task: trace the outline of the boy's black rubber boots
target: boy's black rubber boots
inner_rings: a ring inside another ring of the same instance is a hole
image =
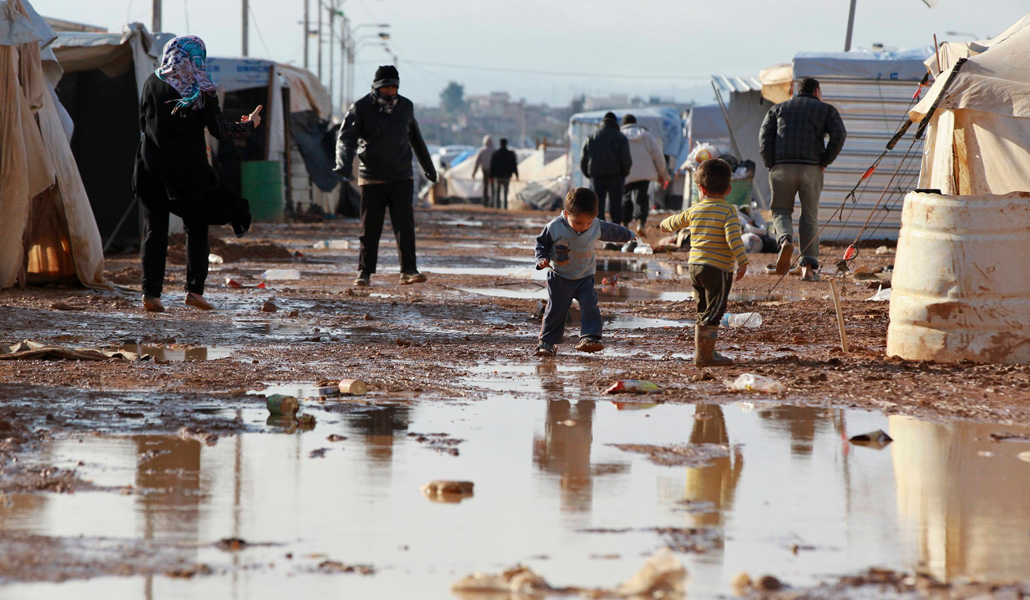
[[[715,351],[715,345],[718,335],[719,326],[707,326],[697,325],[695,328],[695,366],[729,366],[735,364],[731,358],[722,355]]]

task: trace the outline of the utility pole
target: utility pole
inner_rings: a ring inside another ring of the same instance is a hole
[[[152,9],[152,22],[151,33],[156,33],[161,31],[162,25],[162,0],[153,0]]]
[[[329,48],[328,77],[329,77],[327,89],[330,95],[330,106],[333,105],[332,99],[334,83],[334,49],[335,45],[333,39],[335,31],[334,26],[335,26],[336,4],[336,0],[330,0],[329,11]]]
[[[249,54],[248,43],[248,36],[249,24],[248,20],[249,0],[242,0],[242,56],[246,58]]]
[[[341,67],[339,88],[340,98],[340,110],[341,116],[346,114],[349,107],[346,103],[347,59],[347,54],[348,22],[349,20],[345,15],[342,20],[341,34],[340,39],[340,63]]]
[[[317,73],[320,83],[322,80],[322,73],[323,75],[322,66],[322,0],[316,0],[317,11],[318,15],[317,22]]]
[[[857,0],[850,0],[850,6],[847,30],[844,51],[849,52],[851,48],[853,30],[856,7]]]
[[[310,3],[309,0],[303,0],[304,6],[303,12],[304,12],[303,34],[304,38],[303,55],[303,63],[305,71],[309,69],[309,34],[310,30],[309,19],[310,18],[309,11],[309,7]]]

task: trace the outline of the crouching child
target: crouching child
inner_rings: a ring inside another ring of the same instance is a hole
[[[602,350],[602,320],[595,288],[595,246],[597,241],[625,243],[634,238],[633,232],[627,228],[598,219],[598,197],[591,189],[579,187],[567,193],[562,214],[547,224],[536,240],[535,256],[537,269],[551,268],[547,274],[548,305],[545,311],[536,356],[555,356],[557,344],[562,341],[566,321],[573,299],[578,300],[581,311],[581,336],[575,349],[585,352],[596,352]]]
[[[741,232],[736,210],[724,200],[730,190],[732,173],[729,164],[719,158],[705,161],[697,170],[695,178],[702,197],[701,201],[683,212],[665,219],[660,226],[662,231],[671,232],[689,228],[690,233],[689,274],[697,299],[697,317],[695,333],[695,364],[699,366],[724,366],[733,364],[733,360],[714,351],[720,322],[725,312],[733,281],[743,278],[747,270],[748,259],[741,239]]]

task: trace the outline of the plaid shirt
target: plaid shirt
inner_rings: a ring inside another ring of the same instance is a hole
[[[840,115],[836,108],[810,95],[801,95],[779,104],[769,110],[762,124],[759,142],[760,152],[767,168],[782,163],[794,163],[827,166],[834,161],[842,149],[847,133]],[[824,137],[829,134],[829,141],[824,146]]]

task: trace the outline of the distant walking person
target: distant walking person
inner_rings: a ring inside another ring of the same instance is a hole
[[[493,200],[492,207],[507,210],[508,206],[508,190],[511,177],[518,179],[517,158],[515,152],[507,148],[507,138],[499,140],[500,148],[494,152],[490,162],[490,170],[494,181]]]
[[[437,174],[415,118],[412,102],[398,94],[399,74],[395,67],[388,65],[377,68],[370,93],[354,102],[347,113],[337,139],[335,172],[347,179],[351,178],[354,156],[358,156],[360,162],[358,183],[361,188],[359,273],[353,284],[357,286],[370,286],[370,276],[376,272],[379,245],[386,211],[388,207],[400,255],[400,284],[423,283],[427,278],[417,270],[413,202],[414,184],[412,162],[412,150],[430,182],[436,182]]]
[[[799,229],[802,258],[800,262],[802,281],[818,281],[819,225],[818,211],[825,170],[836,158],[842,149],[847,133],[839,112],[832,105],[822,102],[820,84],[816,79],[807,78],[802,81],[798,96],[775,106],[767,113],[761,128],[759,144],[764,163],[768,167],[772,196],[771,209],[779,250],[775,273],[782,275],[788,271],[794,249],[792,217],[796,195],[800,197],[801,207]],[[824,139],[828,134],[829,140],[824,145]]]
[[[592,186],[598,197],[598,219],[605,220],[606,205],[610,213],[612,223],[622,224],[622,200],[625,178],[630,173],[632,162],[628,140],[620,130],[616,116],[611,111],[603,115],[601,128],[589,137],[583,145],[580,165],[582,173],[591,180]]]
[[[491,136],[487,135],[483,137],[482,144],[474,156],[474,167],[472,175],[473,180],[476,176],[477,172],[482,172],[482,203],[484,207],[489,206],[492,196],[492,176],[490,168],[490,162],[495,150]]]
[[[638,221],[636,232],[639,236],[645,235],[645,228],[650,206],[649,186],[652,181],[657,181],[661,185],[670,178],[664,156],[662,143],[643,126],[638,124],[634,115],[628,114],[623,117],[621,130],[628,140],[632,165],[626,180],[622,208],[622,224],[628,227],[632,218]]]
[[[219,140],[246,138],[260,125],[261,105],[235,123],[226,121],[220,109],[215,87],[206,69],[206,46],[198,36],[180,36],[165,44],[160,67],[146,79],[141,95],[139,121],[142,132],[134,168],[133,187],[142,208],[143,222],[141,251],[143,307],[147,312],[164,312],[161,300],[166,264],[170,212],[182,217],[186,239],[186,304],[204,310],[213,309],[203,296],[209,261],[208,225],[230,224],[238,238],[245,235],[251,223],[249,203],[220,184],[209,162],[204,130]]]

